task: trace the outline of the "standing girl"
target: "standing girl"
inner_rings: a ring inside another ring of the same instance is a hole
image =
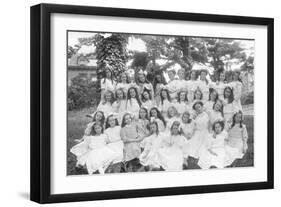
[[[203,94],[202,100],[204,101],[204,102],[208,100],[209,96],[209,83],[206,77],[208,73],[206,70],[202,70],[200,73],[200,80],[198,82],[198,86],[201,91]]]
[[[216,121],[221,120],[221,121],[224,120],[223,105],[222,101],[220,100],[218,100],[214,103],[213,108],[213,109],[208,112],[210,123],[210,130],[211,132],[211,128]]]
[[[148,127],[149,129],[150,135],[144,139],[141,143],[141,147],[143,150],[140,156],[140,163],[144,166],[148,167],[148,171],[161,168],[158,160],[158,156],[157,152],[161,142],[161,139],[163,136],[159,131],[157,122],[154,121],[150,123]]]
[[[177,73],[179,78],[180,79],[176,80],[177,92],[178,93],[181,91],[187,91],[187,80],[185,78],[185,69],[181,68],[180,68]]]
[[[159,131],[161,132],[165,131],[166,127],[166,122],[160,111],[155,107],[153,107],[150,111],[150,119],[151,123],[153,121],[157,122]]]
[[[180,133],[180,122],[178,121],[174,121],[170,129],[170,133],[162,138],[160,146],[158,150],[158,156],[159,162],[161,166],[163,169],[168,171],[175,170],[182,170],[185,159],[183,159],[188,157],[188,154],[185,153],[186,146],[188,142],[186,138]]]
[[[213,83],[209,86],[211,87],[217,91],[219,96],[219,99],[223,99],[223,95],[225,87],[227,86],[225,78],[225,74],[224,72],[220,72],[218,75],[218,79],[217,79],[216,83]]]
[[[151,91],[146,88],[143,91],[143,93],[141,95],[142,106],[148,109],[149,111],[154,105],[154,101],[152,99]]]
[[[193,70],[190,72],[189,79],[187,82],[188,94],[188,98],[189,102],[192,102],[194,98],[194,93],[195,91],[198,87],[198,82],[197,80],[198,76],[196,71],[194,70]]]
[[[120,89],[116,89],[115,93],[116,99],[112,106],[113,106],[114,110],[114,112],[118,114],[118,123],[121,123],[124,112],[125,114],[126,108],[126,97],[125,93],[123,89],[119,88]]]
[[[214,104],[218,99],[218,94],[216,90],[212,88],[210,88],[209,91],[209,99],[208,101],[204,103],[204,107],[207,113],[211,110],[213,109]]]
[[[233,89],[233,93],[234,99],[233,104],[236,112],[237,111],[242,111],[241,99],[242,91],[242,85],[243,87],[242,80],[240,78],[240,72],[236,71],[233,74],[233,80],[230,84]]]
[[[105,117],[109,116],[107,115],[114,112],[114,109],[112,105],[114,101],[114,95],[112,91],[108,90],[106,92],[105,90],[103,102],[101,99],[101,101],[97,108],[98,111],[102,111],[104,113]]]
[[[77,157],[77,162],[76,166],[80,167],[81,166],[86,166],[88,173],[88,174],[92,174],[97,171],[101,174],[105,174],[104,173],[107,168],[113,161],[116,157],[116,153],[110,149],[107,145],[108,141],[107,137],[103,132],[103,128],[99,123],[95,123],[92,128],[92,131],[90,135],[85,137],[84,141],[76,145],[69,150]]]
[[[117,83],[116,88],[117,89],[122,89],[126,95],[128,90],[128,89],[130,86],[130,82],[128,74],[125,72],[123,72],[120,77],[120,82]]]
[[[187,92],[185,91],[180,91],[178,94],[177,99],[177,103],[175,103],[175,106],[179,114],[182,115],[185,111],[189,111],[190,109],[189,105],[188,104]]]
[[[139,110],[141,106],[141,101],[140,101],[137,89],[134,87],[130,87],[128,90],[126,106],[126,111],[130,113],[135,117],[133,118],[137,118],[139,111]]]
[[[166,121],[167,119],[166,129],[169,130],[170,130],[171,127],[174,122],[174,121],[178,121],[181,119],[177,116],[179,115],[175,107],[174,106],[170,106],[167,111],[167,117]]]
[[[132,121],[132,117],[130,113],[126,113],[123,117],[120,135],[121,133],[121,139],[123,140],[124,144],[124,155],[125,167],[125,171],[133,171],[133,167],[136,162],[138,162],[138,158],[141,153],[140,143],[143,139],[144,138],[140,137],[137,131],[137,125]]]
[[[191,114],[187,111],[182,114],[182,117],[181,122],[182,120],[181,127],[181,131],[183,135],[187,138],[187,140],[191,139],[194,133],[195,125],[194,126],[194,122],[191,118],[190,115]]]
[[[224,117],[227,122],[231,122],[232,120],[233,114],[234,116],[235,109],[233,103],[234,99],[233,95],[233,91],[231,87],[227,86],[224,90],[223,96],[224,100],[223,98],[224,110]]]
[[[116,153],[116,156],[114,160],[113,159],[113,164],[117,164],[115,163],[121,164],[121,163],[123,160],[123,152],[124,144],[121,138],[120,134],[121,128],[118,124],[118,117],[116,114],[112,114],[107,117],[105,128],[106,129],[104,133],[107,135],[108,139],[108,145],[107,145],[110,149]],[[121,166],[119,164],[119,171],[120,173],[120,168]]]
[[[178,87],[177,85],[178,83],[176,79],[175,78],[176,73],[175,70],[171,69],[167,71],[169,72],[168,73],[169,81],[166,88],[167,88],[168,92],[170,96],[170,101],[172,101],[176,99],[177,91]]]
[[[157,106],[160,104],[160,92],[162,88],[166,85],[166,82],[164,77],[162,73],[163,72],[160,72],[156,73],[153,81],[154,97],[155,102]]]
[[[139,73],[138,71],[136,81],[138,88],[139,95],[140,94],[142,94],[145,88],[149,90],[151,92],[151,96],[154,97],[154,93],[152,84],[148,81],[146,77],[146,73],[142,70],[139,70]]]
[[[170,95],[168,89],[163,88],[160,93],[160,101],[161,99],[159,106],[159,108],[163,116],[163,117],[167,117],[167,112],[168,108],[172,105]]]
[[[114,91],[116,86],[116,82],[113,79],[113,75],[112,70],[108,67],[106,67],[104,73],[104,78],[102,78],[100,82],[101,88],[101,101],[105,100],[104,99],[104,93],[109,90],[110,91]]]

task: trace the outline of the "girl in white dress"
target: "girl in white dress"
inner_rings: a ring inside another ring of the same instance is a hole
[[[165,117],[166,119],[167,115],[167,112],[168,108],[172,105],[170,95],[168,90],[164,88],[163,88],[160,93],[160,100],[161,98],[160,102],[159,106],[158,106],[164,118]]]
[[[219,99],[223,99],[223,95],[225,87],[229,84],[226,83],[225,73],[224,72],[220,72],[218,76],[218,78],[216,82],[214,83],[215,82],[210,83],[210,87],[214,89],[218,92],[219,98]]]
[[[166,130],[169,131],[170,131],[170,129],[172,125],[174,122],[175,121],[180,121],[179,115],[175,107],[174,106],[170,106],[168,109],[167,113],[166,126]]]
[[[93,125],[94,123],[98,123],[102,126],[104,126],[105,122],[105,117],[103,112],[101,111],[96,111],[93,115],[92,121],[89,123],[88,123],[86,128],[84,132],[84,136],[89,136],[91,134]],[[80,141],[82,141],[83,138],[79,140]]]
[[[201,91],[203,95],[202,99],[205,103],[209,98],[209,83],[206,77],[208,73],[207,70],[201,70],[200,75],[200,80],[198,80],[198,86]]]
[[[210,123],[209,131],[213,130],[212,129],[213,124],[217,121],[220,120],[224,120],[223,105],[222,101],[221,100],[217,100],[213,106],[213,109],[208,112]]]
[[[177,85],[178,83],[176,79],[175,78],[176,73],[175,70],[171,69],[167,71],[169,72],[168,73],[169,81],[166,88],[167,88],[170,98],[170,100],[171,102],[176,99],[177,91],[178,87]]]
[[[189,104],[188,106],[188,101],[187,92],[185,91],[180,91],[177,96],[177,103],[174,104],[179,114],[182,115],[185,111],[189,111],[190,109]]]
[[[192,117],[195,117],[196,115],[196,110],[195,112],[193,105],[194,107],[194,104],[198,102],[202,102],[204,105],[203,99],[202,101],[203,95],[202,91],[198,88],[194,91],[194,96],[193,101],[189,103],[189,107],[192,109],[191,113]]]
[[[224,89],[224,92],[223,97],[224,97],[223,101],[224,107],[223,112],[224,110],[224,115],[225,121],[231,123],[232,119],[233,116],[236,111],[235,110],[233,102],[234,101],[233,92],[232,88],[228,86]]]
[[[105,67],[105,73],[104,78],[102,78],[100,82],[101,88],[101,103],[104,99],[104,93],[109,90],[110,91],[115,91],[116,83],[113,79],[113,74],[111,69],[107,67],[106,69]]]
[[[187,81],[188,95],[188,99],[190,103],[193,102],[194,97],[194,93],[197,88],[198,88],[198,75],[196,71],[194,70],[193,69],[190,73],[189,80]]]
[[[114,112],[114,109],[112,105],[114,101],[114,95],[112,91],[107,90],[106,92],[105,90],[104,96],[104,100],[100,102],[100,103],[97,108],[97,111],[102,111],[104,114],[106,118],[109,114],[110,114]]]
[[[139,158],[140,160],[140,162],[143,166],[148,167],[147,171],[158,170],[159,170],[160,166],[160,164],[158,158],[158,154],[157,154],[161,141],[163,134],[159,132],[158,126],[157,122],[154,121],[150,123],[149,126],[150,135],[144,139],[141,143],[142,152]]]
[[[132,114],[135,120],[136,119],[137,119],[140,107],[141,107],[141,101],[140,101],[137,89],[134,87],[130,87],[128,90],[126,106],[126,112],[128,112]]]
[[[161,143],[159,148],[158,151],[158,158],[160,165],[164,170],[168,171],[172,171],[183,170],[184,158],[188,157],[188,155],[185,150],[188,142],[186,138],[180,133],[180,123],[179,121],[175,121],[172,125],[170,131],[171,132],[167,135],[162,137]]]
[[[126,111],[126,97],[125,93],[123,89],[119,88],[120,89],[116,89],[115,93],[116,99],[112,106],[113,106],[114,110],[114,112],[118,114],[118,123],[121,123],[122,119],[123,116]]]
[[[140,94],[142,94],[145,88],[149,90],[151,94],[152,97],[154,97],[154,93],[152,84],[147,80],[146,76],[146,72],[142,71],[144,70],[139,70],[139,72],[137,74],[136,81],[138,88],[139,95]]]
[[[197,159],[199,158],[199,154],[206,141],[206,138],[209,133],[208,129],[209,125],[209,119],[208,115],[203,109],[203,104],[200,100],[193,105],[194,112],[195,111],[196,112],[194,120],[194,125],[195,129],[194,130],[194,134],[190,140],[186,150],[188,151],[189,156],[194,158]]]
[[[204,103],[204,108],[207,113],[211,110],[213,109],[214,104],[218,99],[218,94],[216,90],[212,88],[210,88],[209,99],[208,101]]]
[[[205,143],[206,147],[201,150],[200,157],[198,163],[198,164],[202,169],[217,168],[224,168],[225,166],[226,151],[225,148],[225,139],[227,138],[227,134],[224,130],[223,132],[224,126],[224,122],[222,121],[216,121],[213,125],[213,133],[208,135],[207,138],[207,142]]]
[[[177,96],[179,92],[182,91],[186,91],[187,93],[187,80],[185,79],[186,73],[185,74],[185,69],[181,68],[180,68],[177,73],[177,74],[179,78],[180,79],[176,80],[177,84],[176,83],[177,92]]]
[[[248,136],[247,129],[245,124],[243,124],[243,115],[241,111],[238,112],[233,115],[233,121],[231,126],[229,130],[228,131],[229,135],[227,141],[227,145],[228,145],[234,148],[238,149],[239,153],[236,158],[242,158],[243,156],[247,151],[248,147],[247,140],[248,142]]]
[[[160,93],[161,89],[165,87],[166,83],[165,79],[162,72],[157,72],[159,73],[156,73],[153,81],[154,97],[155,102],[157,106],[160,104]]]
[[[121,133],[121,139],[123,140],[124,144],[124,167],[126,172],[130,172],[134,170],[133,169],[134,163],[138,162],[138,158],[141,153],[140,142],[144,139],[138,133],[137,126],[135,122],[134,123],[130,113],[125,113],[122,121],[121,130],[120,135]]]
[[[230,85],[233,89],[234,100],[233,103],[235,110],[236,111],[242,111],[243,113],[242,108],[241,102],[242,88],[243,87],[242,80],[240,78],[240,73],[239,71],[235,71],[233,75],[233,80],[230,84]]]
[[[143,91],[143,93],[141,95],[142,106],[146,108],[148,110],[150,110],[154,105],[154,101],[152,100],[152,96],[151,91],[146,88]]]
[[[150,119],[151,123],[153,121],[157,122],[159,131],[162,132],[164,132],[166,128],[166,122],[160,111],[159,111],[157,107],[153,107],[150,111]]]
[[[120,82],[118,82],[116,86],[116,90],[118,89],[122,89],[126,95],[127,93],[127,92],[130,86],[130,81],[127,73],[125,72],[123,72],[120,76]]]
[[[121,141],[120,131],[121,133],[121,128],[118,123],[118,118],[117,114],[112,114],[107,117],[105,128],[107,129],[103,132],[107,135],[108,139],[108,147],[115,152],[116,152],[116,156],[114,160],[113,159],[113,164],[122,162],[123,160],[123,154],[124,144],[122,140]]]
[[[139,111],[139,116],[137,122],[136,120],[137,130],[139,137],[145,138],[146,137],[149,135],[148,126],[149,122],[148,111],[145,107],[141,107]]]
[[[108,137],[104,134],[103,133],[103,128],[99,123],[95,123],[92,128],[92,132],[90,136],[85,136],[84,141],[72,147],[70,150],[77,158],[77,162],[76,166],[78,167],[85,166],[88,172],[88,174],[92,174],[97,171],[101,174],[103,174],[110,164],[114,161],[116,157],[116,153],[110,149],[107,145],[108,141]]]
[[[181,122],[182,121],[180,128],[181,128],[181,133],[188,139],[186,140],[190,140],[193,136],[194,134],[195,126],[194,121],[192,120],[189,112],[187,111],[182,114]]]

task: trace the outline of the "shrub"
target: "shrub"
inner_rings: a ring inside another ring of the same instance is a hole
[[[89,78],[77,76],[77,77],[73,78],[71,84],[68,88],[68,100],[67,98],[68,106],[68,110],[81,109],[87,107],[93,106],[98,104],[100,100],[100,87],[98,81],[93,81]]]

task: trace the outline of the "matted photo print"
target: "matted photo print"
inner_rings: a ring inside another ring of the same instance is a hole
[[[249,39],[210,37],[157,35],[101,32],[97,31],[76,31],[68,30],[67,35],[67,166],[67,175],[83,175],[121,173],[148,173],[166,171],[208,170],[231,168],[254,167],[254,105],[255,39]]]

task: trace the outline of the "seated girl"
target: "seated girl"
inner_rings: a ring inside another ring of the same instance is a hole
[[[124,144],[122,140],[120,134],[121,128],[118,124],[118,118],[117,114],[112,114],[107,117],[107,118],[105,126],[105,131],[103,132],[107,135],[108,139],[108,145],[107,145],[110,149],[116,153],[116,156],[114,160],[113,159],[113,164],[118,164],[118,171],[115,170],[114,172],[120,172],[121,167],[121,163],[123,160],[123,154]]]
[[[181,131],[181,132],[187,139],[187,140],[191,139],[194,133],[194,126],[195,128],[194,121],[189,117],[191,117],[189,112],[187,111],[182,114],[181,122],[182,122],[180,127]]]
[[[223,113],[224,111],[224,117],[226,121],[227,122],[231,123],[233,115],[234,115],[235,111],[235,109],[233,103],[234,99],[233,95],[233,91],[231,87],[226,87],[224,90],[223,95],[224,99],[223,100],[224,108]]]
[[[210,122],[210,126],[209,131],[211,131],[211,129],[215,121],[220,120],[224,120],[223,105],[222,101],[221,100],[217,100],[214,104],[212,109],[209,111],[208,112]]]
[[[133,122],[132,115],[129,113],[125,113],[123,117],[120,135],[121,133],[121,139],[123,140],[124,144],[124,157],[125,171],[129,172],[133,172],[133,167],[136,162],[138,162],[138,158],[141,153],[140,143],[143,139],[144,138],[140,136],[137,131],[137,127],[136,123]]]
[[[148,168],[147,170],[149,171],[154,170],[159,170],[160,166],[158,159],[157,150],[158,152],[159,144],[161,143],[161,139],[163,136],[163,134],[159,132],[158,125],[156,121],[152,121],[148,126],[148,130],[149,128],[150,135],[144,139],[141,143],[142,152],[139,158],[142,165]]]
[[[205,111],[208,113],[211,109],[212,111],[214,104],[218,99],[218,94],[216,90],[212,88],[210,88],[209,93],[209,97],[208,102],[207,100],[204,104]]]
[[[120,88],[118,89],[116,89],[115,93],[116,99],[114,103],[113,102],[112,106],[114,110],[114,112],[118,114],[118,123],[121,123],[123,116],[124,112],[125,114],[126,108],[126,102],[127,104],[125,92]]]
[[[97,108],[97,111],[102,111],[104,113],[105,117],[107,117],[109,113],[110,114],[114,112],[114,109],[112,105],[114,101],[114,95],[112,91],[108,90],[107,91],[106,90],[104,94],[104,98],[103,102],[101,99],[101,101]]]
[[[88,172],[88,174],[92,174],[97,171],[101,174],[103,174],[110,164],[114,161],[116,157],[116,153],[107,146],[107,143],[109,143],[107,136],[103,133],[103,127],[98,123],[94,123],[92,129],[91,133],[90,135],[85,137],[83,142],[80,143],[72,147],[70,150],[75,156],[76,154],[77,161],[76,166],[79,167],[83,167],[85,166]]]
[[[126,106],[126,111],[132,114],[134,119],[136,119],[138,116],[139,110],[141,106],[141,102],[139,98],[138,91],[135,87],[130,87],[128,90]]]
[[[92,128],[94,123],[100,123],[101,126],[104,126],[105,122],[105,117],[103,112],[101,111],[96,111],[93,116],[93,118],[91,122],[87,124],[87,126],[84,132],[84,136],[89,136],[91,134]],[[83,139],[83,138],[79,140],[77,141],[82,141]]]
[[[140,108],[139,112],[139,116],[136,122],[138,135],[143,138],[147,137],[149,134],[148,127],[147,129],[149,122],[148,111],[145,107],[141,107],[143,108]]]
[[[160,103],[158,107],[159,107],[160,111],[164,118],[165,117],[166,119],[167,115],[167,112],[168,108],[172,105],[170,96],[169,91],[165,88],[163,88],[160,93]]]
[[[164,170],[169,171],[182,170],[184,164],[187,165],[187,159],[188,155],[185,150],[188,142],[186,138],[180,133],[180,123],[179,121],[175,121],[172,125],[170,129],[170,133],[167,135],[162,137],[160,146],[158,150],[158,160],[160,165]]]
[[[168,109],[166,122],[167,122],[166,126],[166,130],[168,130],[169,131],[171,127],[175,120],[176,121],[180,121],[179,115],[175,107],[174,106],[170,106]]]
[[[160,112],[157,107],[153,107],[150,111],[150,121],[153,122],[151,121],[155,121],[157,122],[159,131],[161,132],[165,131],[166,127],[166,122],[164,118]]]
[[[190,109],[189,105],[188,104],[187,92],[185,91],[180,91],[177,96],[177,103],[176,101],[175,106],[179,114],[182,115],[185,111],[189,111]]]
[[[148,110],[150,110],[154,105],[154,101],[152,100],[152,96],[151,91],[145,88],[143,91],[143,93],[141,95],[142,106],[144,107]]]

